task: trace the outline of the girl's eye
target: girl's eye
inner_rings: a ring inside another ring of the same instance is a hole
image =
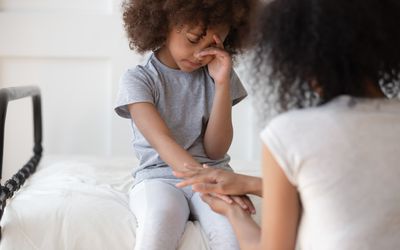
[[[193,40],[188,38],[186,39],[192,44],[196,44],[200,41],[196,39],[197,40]]]
[[[187,33],[186,36],[187,40],[191,43],[193,44],[197,44],[200,41],[201,37],[197,35],[191,33]]]

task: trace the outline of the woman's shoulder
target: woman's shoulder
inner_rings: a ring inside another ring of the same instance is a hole
[[[308,108],[291,110],[280,114],[276,116],[271,120],[269,124],[276,124],[280,125],[297,123],[296,124],[307,122],[305,123],[313,122],[321,122],[325,118],[329,117],[333,117],[342,113],[346,112],[352,108],[352,98],[347,96],[341,96],[324,104]]]
[[[294,124],[298,124],[301,122],[311,121],[314,117],[324,113],[322,110],[324,108],[320,107],[313,107],[309,108],[292,110],[277,115],[271,119],[267,125],[267,127],[271,126],[275,127],[290,126]]]
[[[314,107],[307,108],[288,111],[278,115],[271,119],[263,129],[282,136],[292,136],[301,137],[306,136],[310,133],[319,133],[327,130],[339,122],[337,120],[345,119],[347,111],[337,103],[328,103],[323,105]]]
[[[374,117],[374,119],[380,119],[381,116],[391,114],[396,117],[400,112],[400,101],[396,100],[390,100],[382,98],[369,99],[363,98],[363,99],[346,96],[340,96],[322,105],[314,107],[289,111],[276,116],[267,124],[266,129],[270,129],[287,134],[291,132],[296,133],[300,132],[307,135],[307,131],[313,131],[314,134],[322,130],[326,131],[333,127],[344,126],[351,124],[356,124],[361,119]]]

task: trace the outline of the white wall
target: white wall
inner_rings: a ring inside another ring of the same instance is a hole
[[[0,87],[28,85],[39,85],[42,92],[44,132],[44,154],[87,154],[113,156],[125,156],[132,155],[130,144],[130,128],[128,122],[116,116],[112,109],[114,99],[118,85],[118,79],[124,69],[136,64],[142,60],[142,56],[129,51],[121,21],[119,1],[105,0],[71,0],[67,1],[57,0],[0,0]],[[10,102],[7,115],[5,137],[5,152],[3,164],[3,181],[14,173],[31,157],[33,142],[31,100]],[[233,159],[244,160],[258,159],[258,139],[254,124],[254,116],[249,99],[234,108],[233,114],[235,137],[230,152]]]

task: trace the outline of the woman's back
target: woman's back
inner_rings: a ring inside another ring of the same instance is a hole
[[[299,192],[303,209],[297,244],[302,249],[396,249],[400,244],[400,139],[400,101],[394,100],[359,98],[352,98],[348,96],[340,96],[327,104],[319,107],[286,113],[274,119],[262,134],[264,141],[272,152],[292,184],[296,186]]]

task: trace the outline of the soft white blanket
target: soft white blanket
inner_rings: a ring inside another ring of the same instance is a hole
[[[0,250],[23,250],[28,249],[69,250],[116,249],[121,250],[134,248],[135,240],[136,220],[129,209],[127,192],[132,184],[131,170],[138,162],[134,159],[86,157],[71,157],[51,156],[43,159],[37,171],[14,196],[8,203],[1,222],[3,237],[0,244]],[[180,243],[179,250],[201,250],[208,249],[206,238],[197,222],[187,221],[185,232]],[[235,162],[231,165],[240,172],[254,175],[258,175],[257,165],[244,162]],[[258,208],[260,200],[252,197]],[[260,221],[257,215],[255,220]]]

